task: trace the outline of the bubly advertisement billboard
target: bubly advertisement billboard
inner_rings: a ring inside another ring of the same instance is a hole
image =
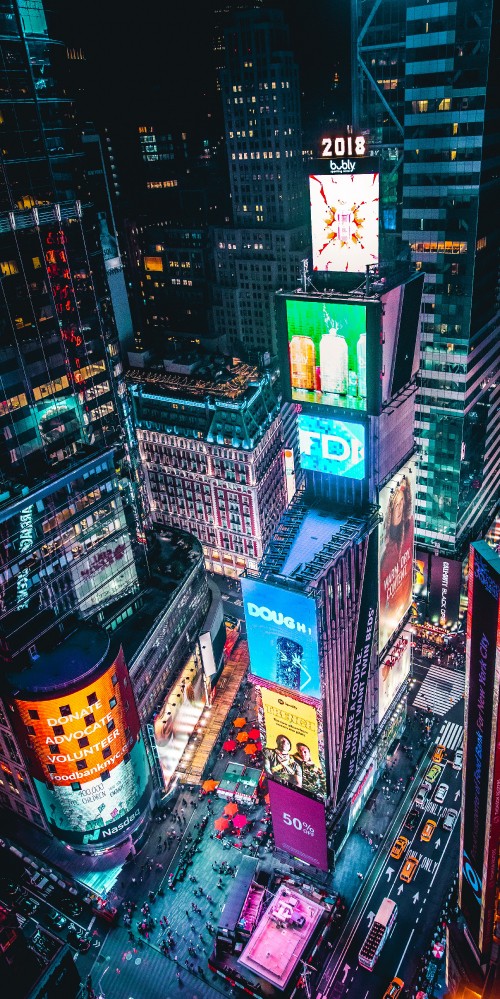
[[[498,847],[500,839],[500,746],[498,742],[498,708],[500,684],[499,616],[500,598],[500,558],[484,541],[471,545],[469,563],[470,568],[468,594],[465,717],[465,732],[460,872],[460,906],[473,940],[480,953],[487,957],[492,941],[491,933],[496,890],[496,871]]]
[[[149,769],[143,743],[140,736],[140,723],[123,654],[120,648],[118,656],[101,676],[79,689],[45,699],[13,701],[16,717],[16,728],[23,733],[23,744],[27,745],[25,756],[48,822],[55,836],[71,844],[101,843],[119,834],[139,817],[149,795]]]
[[[313,269],[319,271],[365,273],[366,265],[379,263],[379,175],[375,173],[358,173],[340,174],[334,175],[310,175],[309,180],[310,195]]]
[[[241,584],[250,657],[250,671],[255,676],[295,692],[319,699],[321,695],[320,682],[316,609],[314,599],[298,593],[248,577],[242,577]]]
[[[323,796],[327,793],[323,762],[320,758],[316,707],[263,687],[261,693],[265,729],[263,758],[266,775],[273,779],[304,790],[317,796]]]
[[[379,526],[379,652],[385,647],[411,605],[412,599],[412,586],[414,531],[414,509],[415,475],[412,463],[406,463],[380,491],[379,500],[382,522]]]
[[[337,778],[336,795],[337,802],[341,798],[355,774],[360,743],[362,721],[369,673],[375,627],[377,597],[376,582],[377,560],[377,535],[375,529],[368,538],[362,586],[362,592],[358,598],[359,608],[354,648],[349,678],[349,691],[342,734],[342,745]]]
[[[303,469],[352,479],[363,480],[366,472],[365,449],[365,425],[326,417],[320,417],[306,413],[299,413],[297,419],[301,465]]]
[[[268,786],[274,838],[276,847],[299,859],[324,871],[328,871],[327,843],[325,808],[323,803],[308,797],[301,792],[268,779]]]
[[[363,412],[367,411],[367,310],[364,304],[341,303],[318,300],[286,299],[286,311],[290,380],[292,401],[315,403]]]
[[[378,701],[378,722],[380,723],[386,714],[398,693],[409,676],[411,664],[411,647],[410,634],[403,633],[389,649],[381,660],[379,668]]]
[[[433,555],[431,561],[429,601],[429,620],[434,625],[451,630],[457,628],[458,621],[462,574],[462,563],[458,560],[449,559],[439,556]]]

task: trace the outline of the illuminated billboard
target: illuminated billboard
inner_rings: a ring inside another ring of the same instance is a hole
[[[459,904],[476,947],[483,958],[488,958],[491,947],[496,893],[498,848],[500,843],[500,746],[498,721],[500,680],[500,558],[485,542],[476,542],[470,548],[467,624],[467,643],[465,697],[465,738],[464,749]]]
[[[460,560],[447,559],[433,554],[431,564],[429,598],[429,619],[432,624],[446,629],[457,629],[458,623],[462,574],[462,564]]]
[[[255,676],[288,689],[317,699],[321,697],[316,610],[314,599],[299,593],[247,577],[242,577],[242,593],[250,658],[250,671]]]
[[[364,304],[341,303],[318,300],[286,299],[286,314],[291,395],[293,401],[313,403],[350,409],[363,412],[367,410],[367,310]]]
[[[326,786],[323,762],[320,758],[318,738],[318,721],[315,707],[266,688],[261,688],[261,694],[265,726],[264,751],[264,768],[267,775],[275,780],[300,788],[317,796],[325,796]]]
[[[348,421],[316,416],[308,413],[299,413],[297,420],[301,465],[303,469],[360,480],[364,479],[366,470],[365,453],[365,426]]]
[[[309,180],[310,195],[313,269],[317,271],[365,273],[367,265],[379,263],[379,175],[375,173],[359,173],[341,174],[331,175],[310,175]]]
[[[30,774],[34,781],[47,820],[55,836],[70,844],[99,844],[117,836],[138,819],[147,802],[150,791],[149,769],[140,731],[140,723],[123,654],[121,648],[116,658],[100,676],[75,690],[72,686],[66,692],[46,698],[14,699],[13,705],[16,716],[16,728],[23,733],[23,741],[27,746],[25,756]]]
[[[415,477],[412,463],[406,463],[380,491],[379,500],[382,522],[379,526],[379,652],[385,647],[411,606],[414,534],[414,507]]]
[[[381,722],[410,673],[411,659],[411,644],[409,635],[403,633],[390,648],[381,660],[379,668],[378,713],[378,722]]]
[[[302,792],[268,779],[268,786],[274,838],[276,847],[299,859],[324,871],[328,870],[325,806],[322,802],[308,797]]]

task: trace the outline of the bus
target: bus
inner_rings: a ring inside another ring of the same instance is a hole
[[[397,906],[395,902],[388,898],[384,898],[378,911],[375,916],[359,954],[358,959],[360,965],[368,970],[372,971],[384,944],[391,932],[396,920],[397,914]]]

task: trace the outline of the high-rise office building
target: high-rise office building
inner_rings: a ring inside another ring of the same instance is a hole
[[[276,353],[274,293],[278,288],[297,286],[301,259],[307,254],[307,191],[304,185],[298,68],[291,51],[287,28],[281,11],[256,9],[239,10],[227,21],[225,32],[226,65],[220,74],[232,204],[232,225],[213,229],[215,275],[213,317],[214,334],[229,345],[238,344],[252,354]]]
[[[386,185],[384,211],[392,213],[394,229],[410,247],[412,260],[426,273],[421,314],[421,372],[417,405],[417,440],[420,452],[416,509],[417,542],[445,556],[466,557],[469,543],[486,529],[497,501],[500,472],[497,450],[499,408],[498,263],[498,229],[496,218],[499,184],[494,165],[498,152],[500,129],[494,102],[494,68],[498,63],[498,5],[495,0],[409,5],[403,0],[353,0],[353,76],[356,82],[353,118],[357,125],[370,131],[372,143],[393,167]]]

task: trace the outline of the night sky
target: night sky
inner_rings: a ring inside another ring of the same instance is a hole
[[[95,106],[95,118],[123,117],[123,124],[132,117],[141,119],[146,108],[180,123],[195,114],[204,94],[213,95],[214,79],[211,46],[213,16],[211,0],[190,0],[177,4],[163,0],[151,0],[145,3],[127,4],[122,0],[88,0],[78,5],[62,0],[47,0],[47,8],[53,11],[50,22],[53,36],[63,39],[68,45],[84,49],[87,61],[89,102]],[[308,106],[316,108],[321,100],[328,107],[338,107],[348,100],[349,0],[309,0],[307,6],[295,0],[281,0],[267,5],[283,8],[291,33],[292,47],[299,65],[306,118]],[[332,99],[327,97],[335,68],[340,69],[342,86]]]

